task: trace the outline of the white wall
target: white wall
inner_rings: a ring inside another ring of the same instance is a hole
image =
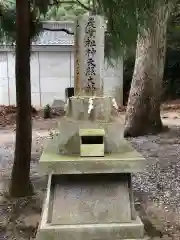
[[[52,103],[55,98],[65,100],[65,87],[73,87],[74,83],[74,62],[73,51],[65,51],[36,51],[32,53],[31,58],[31,78],[32,104],[37,107]],[[15,57],[13,52],[0,52],[0,105],[15,104],[16,101],[15,96]],[[120,60],[115,68],[110,67],[109,65],[105,64],[104,81],[104,88],[105,94],[112,95],[116,97],[118,103],[122,104],[123,74],[123,64]]]
[[[115,97],[117,102],[119,105],[123,105],[123,61],[124,60],[120,59],[115,62],[114,61],[113,67],[107,62],[105,62],[104,81],[104,94],[110,95]]]
[[[8,105],[10,103],[9,100],[9,88],[8,83],[9,85],[8,78],[8,66],[7,64],[8,60],[7,62],[8,55],[5,53],[0,53],[0,104]]]
[[[69,87],[71,86],[70,71],[70,52],[40,52],[39,54],[40,70],[40,77],[41,93],[42,105],[52,102],[54,98],[59,98],[64,100],[65,96],[65,88]]]

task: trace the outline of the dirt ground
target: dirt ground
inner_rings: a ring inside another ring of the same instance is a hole
[[[156,240],[164,239],[165,240],[169,239],[180,240],[180,151],[180,111],[176,110],[170,112],[166,110],[162,114],[163,122],[171,128],[168,132],[157,135],[152,135],[129,139],[132,144],[147,160],[147,165],[143,173],[139,173],[133,176],[133,185],[135,194],[136,208],[140,215],[145,225],[146,235],[145,239]],[[37,169],[38,165],[38,161],[42,152],[44,144],[49,136],[51,131],[56,128],[56,124],[61,119],[56,118],[48,120],[35,119],[33,125],[33,141],[31,167],[31,179],[35,189],[35,196],[28,198],[14,199],[10,199],[7,192],[13,160],[15,131],[13,126],[4,127],[0,129],[0,207],[0,239],[6,239],[10,240],[14,239],[23,240],[29,239],[35,237],[37,227],[40,217],[47,180],[47,176],[40,176]]]

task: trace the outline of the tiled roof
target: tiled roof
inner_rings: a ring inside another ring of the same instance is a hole
[[[54,31],[43,31],[39,36],[36,41],[33,41],[32,45],[50,45],[73,45],[74,43],[74,37],[73,35],[69,35],[63,32]]]
[[[32,42],[32,45],[35,46],[48,46],[46,45],[52,46],[50,45],[54,46],[58,45],[59,46],[65,45],[69,46],[74,44],[74,35],[70,35],[64,32],[60,31],[51,31],[45,30],[40,33],[40,34],[37,38],[37,39]],[[71,30],[69,31],[74,32],[74,22],[66,22],[62,21],[60,22],[56,22],[46,21],[48,22],[43,22],[43,26],[47,29],[62,29],[60,28]],[[4,47],[7,46],[6,42],[4,42],[0,47]],[[13,43],[12,45],[14,45]]]

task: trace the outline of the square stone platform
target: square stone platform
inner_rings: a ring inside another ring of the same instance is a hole
[[[130,144],[126,140],[122,139],[120,145],[121,147],[118,153],[105,154],[105,157],[81,157],[78,155],[73,155],[69,156],[61,154],[59,152],[58,136],[54,136],[54,138],[49,140],[42,155],[40,159],[39,166],[39,172],[43,174],[45,173],[52,174],[50,173],[57,174],[78,174],[93,173],[91,174],[98,173],[128,173],[139,172],[144,171],[146,165],[146,161],[144,157],[140,155],[137,151],[132,148]]]
[[[42,219],[37,236],[37,240],[87,240],[115,240],[124,239],[128,240],[139,239],[143,239],[144,233],[144,229],[143,224],[138,216],[135,220],[131,220],[128,189],[123,174],[114,174],[94,175],[88,174],[90,175],[49,175],[46,198],[42,215]]]

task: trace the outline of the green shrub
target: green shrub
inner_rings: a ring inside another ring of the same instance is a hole
[[[51,108],[49,104],[47,104],[44,108],[44,119],[52,118],[51,117]]]

